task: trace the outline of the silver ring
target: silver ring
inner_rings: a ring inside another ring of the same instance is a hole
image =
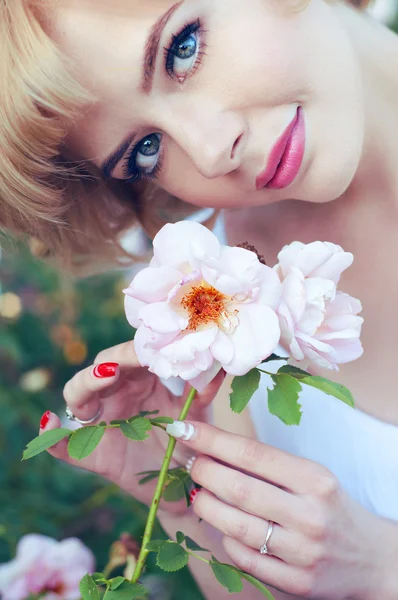
[[[94,423],[101,415],[102,413],[102,407],[101,405],[99,409],[95,416],[90,419],[86,420],[82,420],[76,417],[72,412],[68,406],[67,405],[65,411],[68,419],[72,421],[76,421],[78,423],[82,425],[86,425]]]
[[[263,555],[270,555],[267,545],[271,537],[273,530],[274,523],[272,521],[268,521],[268,525],[266,537],[265,541],[263,545],[260,549],[260,553]]]
[[[192,456],[187,462],[185,468],[189,475],[190,475],[193,465],[197,457],[196,456]]]

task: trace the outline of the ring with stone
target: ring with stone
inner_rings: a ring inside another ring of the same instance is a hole
[[[270,553],[267,545],[271,537],[273,531],[273,527],[274,525],[272,521],[268,521],[268,526],[265,541],[263,545],[260,549],[260,553],[263,555],[269,555],[272,553]]]
[[[76,421],[78,423],[82,425],[86,425],[91,424],[98,420],[102,413],[102,404],[99,409],[95,415],[91,418],[87,420],[84,420],[80,419],[74,415],[69,407],[67,405],[65,410],[67,418],[72,421]]]

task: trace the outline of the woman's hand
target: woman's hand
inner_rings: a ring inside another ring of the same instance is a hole
[[[229,556],[238,567],[271,586],[285,592],[303,597],[322,599],[361,599],[398,597],[383,593],[391,564],[392,546],[385,548],[382,542],[387,523],[373,515],[351,499],[341,488],[336,478],[324,467],[311,461],[294,456],[248,438],[228,433],[208,425],[189,421],[168,426],[169,433],[182,440],[182,444],[194,453],[199,453],[191,472],[192,479],[203,487],[194,500],[194,511],[199,517],[225,534],[224,547]],[[267,546],[269,555],[261,555],[260,550],[265,541],[269,520],[275,524]]]
[[[64,397],[67,405],[75,416],[82,420],[89,420],[99,412],[97,422],[128,418],[142,411],[160,410],[160,415],[177,418],[186,394],[181,397],[173,395],[161,382],[157,377],[140,367],[135,355],[133,342],[128,342],[102,351],[96,358],[93,365],[77,373],[64,387]],[[107,430],[97,449],[91,456],[80,462],[72,460],[67,453],[67,440],[62,441],[49,450],[52,455],[66,462],[96,473],[112,481],[142,502],[150,503],[155,483],[139,486],[136,474],[142,471],[160,469],[168,439],[167,435],[158,428],[153,428],[149,439],[144,442],[135,442],[128,439],[118,430]],[[215,395],[225,375],[221,372],[205,391],[196,397],[192,410],[195,419],[206,419],[206,408]],[[40,433],[62,426],[60,420],[55,414],[49,413],[44,420],[45,426]],[[180,510],[184,504],[166,504],[170,510]],[[189,454],[181,453],[181,447],[179,464],[185,464]],[[107,369],[98,369],[98,365],[111,364]],[[105,371],[108,376],[99,376]]]

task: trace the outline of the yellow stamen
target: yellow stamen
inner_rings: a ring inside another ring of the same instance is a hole
[[[225,302],[228,301],[228,298],[211,286],[200,285],[192,288],[190,292],[183,297],[181,304],[189,313],[188,330],[195,330],[200,326],[212,322],[217,322],[221,316],[225,313]]]

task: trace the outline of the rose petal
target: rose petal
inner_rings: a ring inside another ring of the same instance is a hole
[[[231,340],[229,336],[224,333],[223,331],[219,330],[217,336],[215,340],[211,346],[211,351],[212,355],[216,361],[220,362],[222,366],[229,364],[233,358],[234,354],[234,345]]]
[[[191,333],[185,333],[183,336],[178,338],[172,343],[160,350],[161,355],[174,363],[183,362],[188,362],[194,360],[196,353],[209,349],[217,336],[218,330],[217,326],[212,325],[202,330],[194,331]]]
[[[136,329],[140,326],[141,322],[139,316],[140,312],[147,304],[139,300],[128,295],[125,295],[124,302],[125,311],[127,319],[130,325]]]
[[[182,272],[169,266],[161,266],[163,267],[153,268],[149,267],[140,271],[135,277],[129,287],[124,292],[128,295],[136,298],[147,303],[154,302],[159,302],[166,299],[171,289],[181,280],[183,276]]]
[[[160,302],[147,305],[140,310],[139,317],[146,327],[160,333],[165,334],[182,331],[188,326],[188,318],[173,310],[172,306],[166,302]]]
[[[262,267],[265,267],[259,261],[255,253],[240,247],[234,247],[222,246],[219,258],[212,257],[204,261],[202,265],[202,270],[203,276],[207,282],[218,290],[227,295],[233,296],[240,293],[246,293],[259,286],[262,279]]]
[[[218,373],[221,369],[221,365],[216,361],[214,361],[210,369],[200,374],[196,377],[189,380],[190,385],[200,393],[204,391],[207,386],[208,386]]]
[[[234,375],[243,375],[258,365],[274,352],[280,338],[280,328],[278,318],[273,310],[266,306],[253,304],[241,305],[238,316],[239,324],[230,336],[231,341],[233,342],[235,351],[233,360],[229,364],[225,366],[225,371]]]
[[[155,264],[164,265],[177,268],[183,268],[188,262],[193,269],[198,268],[200,261],[210,256],[218,257],[220,250],[220,245],[218,240],[214,234],[201,224],[189,221],[184,221],[173,224],[166,224],[155,237],[153,243]]]

